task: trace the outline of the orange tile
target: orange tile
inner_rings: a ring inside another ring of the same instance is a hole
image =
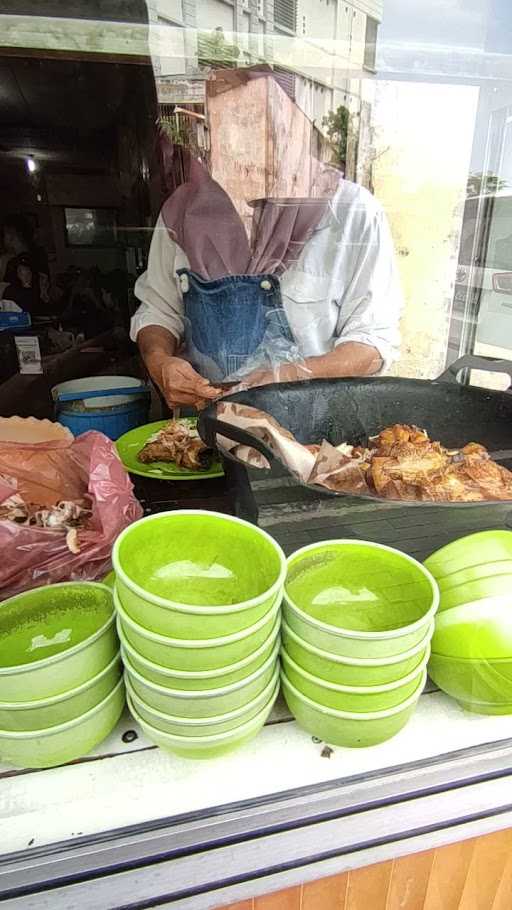
[[[428,851],[403,857],[394,861],[387,898],[386,910],[423,910],[430,875],[434,858],[434,851]]]
[[[348,873],[321,879],[316,881],[307,883],[303,885],[302,903],[301,910],[344,910],[348,880]]]
[[[254,910],[300,910],[301,904],[301,895],[302,889],[300,885],[292,888],[271,894],[254,898]]]
[[[512,830],[508,829],[503,831],[484,836],[476,840],[458,910],[491,910],[494,901],[504,873],[512,848]]]
[[[512,852],[507,861],[493,901],[491,910],[509,910],[512,906]]]
[[[344,910],[385,910],[393,863],[389,861],[349,872],[345,906]]]
[[[435,850],[433,862],[425,899],[424,910],[458,910],[473,855],[476,839],[472,839],[448,845]]]
[[[241,902],[220,908],[217,910],[253,910],[253,899],[249,899]]]

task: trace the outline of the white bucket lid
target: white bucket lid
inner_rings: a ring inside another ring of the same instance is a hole
[[[113,375],[81,378],[61,383],[52,388],[52,394],[55,400],[59,394],[86,393],[120,388],[124,387],[132,389],[140,386],[142,395],[143,380],[132,377]],[[132,395],[118,395],[114,396],[98,397],[83,400],[84,406],[92,410],[104,407],[110,407],[124,405],[138,399]]]

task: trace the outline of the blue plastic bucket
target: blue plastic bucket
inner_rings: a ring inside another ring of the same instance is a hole
[[[52,395],[55,402],[56,419],[76,436],[91,430],[100,431],[113,440],[134,428],[149,422],[150,390],[139,380],[131,377],[117,376],[98,376],[61,383],[52,389]]]

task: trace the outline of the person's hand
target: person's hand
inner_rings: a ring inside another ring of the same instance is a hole
[[[278,365],[274,370],[260,370],[254,371],[242,379],[239,386],[240,389],[247,389],[264,386],[268,384],[279,383],[302,381],[312,378],[312,373],[306,366],[300,363],[291,363]]]
[[[165,358],[161,365],[161,374],[160,385],[166,401],[171,408],[182,406],[194,407],[199,410],[206,406],[208,401],[216,399],[222,394],[221,390],[212,386],[209,381],[200,376],[187,361],[175,356]]]

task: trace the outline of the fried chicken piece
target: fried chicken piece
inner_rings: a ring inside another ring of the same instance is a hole
[[[465,474],[463,465],[450,468],[442,475],[422,485],[420,492],[421,501],[448,502],[471,502],[482,501],[485,497],[481,489]]]
[[[492,500],[507,500],[512,499],[512,473],[505,468],[489,459],[472,460],[466,460],[463,469],[465,474],[483,493],[483,499]]]
[[[477,443],[471,442],[464,446],[461,452],[464,456],[475,456],[479,458],[489,459],[490,457],[488,452],[486,448],[482,445]]]
[[[478,444],[472,443],[463,448],[452,460],[444,472],[422,487],[422,499],[434,501],[466,502],[489,501],[504,501],[512,499],[512,476],[511,472],[492,461],[486,449]]]
[[[408,442],[393,445],[389,455],[376,455],[371,458],[370,467],[372,480],[376,490],[381,495],[386,496],[386,488],[394,482],[398,482],[408,488],[420,486],[441,473],[448,463],[448,456],[438,449],[435,445],[422,443],[418,445]]]
[[[396,424],[385,429],[375,438],[374,437],[371,441],[376,449],[385,449],[400,444],[411,443],[415,445],[425,444],[430,442],[429,438],[426,432],[414,426]]]
[[[175,447],[175,459],[176,465],[193,470],[206,470],[210,467],[213,455],[213,450],[205,446],[201,439],[200,438],[190,440],[182,445]]]
[[[147,443],[137,455],[137,460],[144,464],[148,464],[159,461],[174,461],[174,448],[171,449],[169,445],[163,442],[157,441]]]
[[[150,439],[137,455],[138,460],[146,465],[155,462],[174,462],[177,466],[199,471],[206,470],[210,467],[213,455],[213,450],[205,446],[196,430],[185,424],[181,424],[172,420]]]

